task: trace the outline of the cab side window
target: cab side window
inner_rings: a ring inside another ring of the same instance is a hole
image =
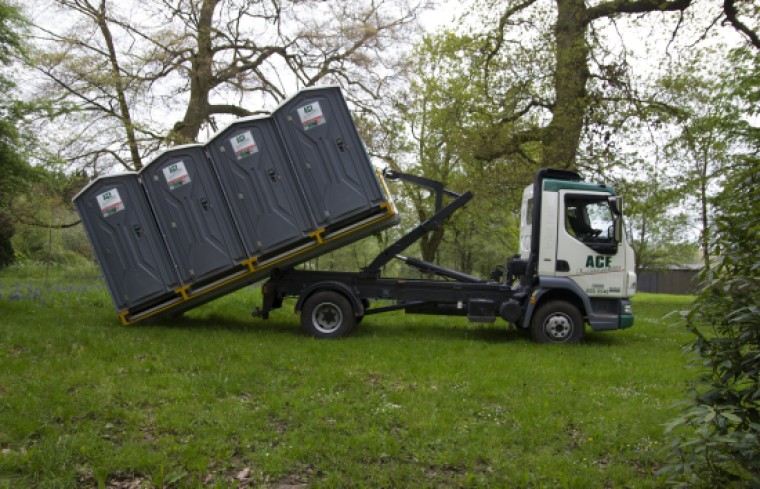
[[[572,195],[565,198],[565,230],[572,236],[597,252],[605,254],[614,254],[617,250],[617,244],[614,238],[614,221],[612,212],[605,197]]]
[[[532,224],[533,208],[533,198],[531,198],[527,200],[526,207],[526,213],[525,217],[524,222],[529,225]]]

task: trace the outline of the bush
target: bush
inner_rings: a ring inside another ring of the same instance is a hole
[[[754,160],[744,171],[729,181],[720,203],[721,214],[716,218],[716,241],[712,246],[718,260],[713,268],[704,272],[704,288],[686,317],[687,328],[696,336],[691,348],[698,356],[696,362],[704,373],[691,390],[691,397],[682,413],[669,427],[674,435],[670,464],[663,469],[672,484],[681,487],[760,487],[760,305],[758,300],[760,260],[760,208],[755,200],[760,178],[760,164]]]

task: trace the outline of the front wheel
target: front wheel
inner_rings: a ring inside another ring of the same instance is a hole
[[[540,343],[565,343],[572,344],[581,342],[585,333],[585,324],[582,316],[578,309],[571,304],[563,301],[551,301],[541,305],[531,320],[531,330],[533,341]]]
[[[301,314],[301,326],[305,332],[317,338],[338,338],[349,334],[353,329],[356,323],[353,308],[344,295],[333,291],[322,291],[314,294],[305,301]]]

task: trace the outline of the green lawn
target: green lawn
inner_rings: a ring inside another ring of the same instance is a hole
[[[581,346],[540,346],[499,320],[494,325],[470,324],[463,319],[391,314],[368,317],[348,339],[321,342],[303,335],[290,306],[276,312],[268,322],[249,316],[260,299],[257,289],[246,289],[186,314],[182,319],[122,328],[95,270],[52,270],[46,281],[39,271],[16,268],[0,273],[0,488],[124,487],[141,482],[142,487],[372,487],[646,487],[662,485],[653,473],[663,459],[664,425],[677,413],[672,405],[684,397],[684,385],[693,375],[681,350],[690,336],[662,316],[688,305],[690,298],[639,294],[634,301],[636,324],[630,330],[590,334]]]

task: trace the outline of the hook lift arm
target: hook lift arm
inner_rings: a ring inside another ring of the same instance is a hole
[[[409,264],[429,273],[430,272],[468,282],[482,282],[482,280],[465,274],[419,260],[400,256],[400,253],[428,232],[439,228],[453,213],[461,208],[472,199],[473,195],[470,191],[460,194],[447,189],[440,182],[422,177],[386,169],[382,172],[386,179],[406,181],[431,190],[435,193],[435,214],[425,221],[419,224],[409,232],[383,251],[366,267],[361,272],[362,277],[379,277],[381,268],[394,258],[399,258]],[[455,199],[444,207],[442,203],[444,194]]]

